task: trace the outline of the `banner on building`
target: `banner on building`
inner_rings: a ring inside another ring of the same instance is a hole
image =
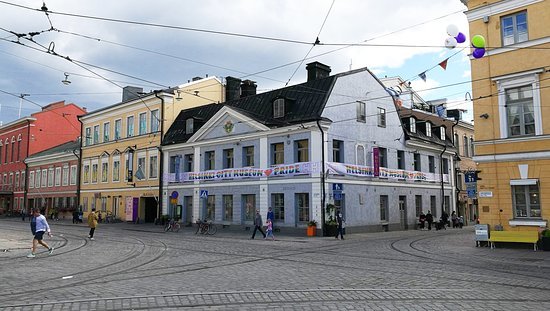
[[[390,169],[383,167],[378,167],[378,176],[375,175],[376,169],[373,167],[340,163],[328,162],[326,164],[330,174],[337,175],[348,175],[360,177],[376,177],[392,179],[399,179],[413,181],[441,182],[441,174],[430,173],[415,171],[409,171],[397,169]],[[443,174],[443,182],[449,182],[449,178],[448,174]]]

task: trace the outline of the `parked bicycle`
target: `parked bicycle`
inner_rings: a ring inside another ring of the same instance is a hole
[[[172,218],[166,225],[164,229],[165,232],[171,231],[174,232],[179,232],[181,226],[179,222],[180,221],[175,220]]]
[[[201,233],[200,234],[212,235],[216,234],[217,230],[217,226],[210,221],[206,220],[202,221],[203,220],[199,220],[195,223],[197,223],[197,230],[195,234]]]

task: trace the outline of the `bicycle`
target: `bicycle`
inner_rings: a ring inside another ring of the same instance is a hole
[[[195,223],[197,223],[197,229],[195,233],[196,234],[201,233],[199,234],[213,235],[217,233],[217,227],[216,225],[212,223],[212,221],[205,220],[203,221],[199,220]]]
[[[174,232],[179,232],[179,231],[181,227],[179,221],[172,219],[170,219],[170,220],[166,225],[164,229],[165,232],[171,231]]]

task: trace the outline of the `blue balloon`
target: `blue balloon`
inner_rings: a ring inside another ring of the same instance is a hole
[[[455,38],[457,41],[457,43],[462,43],[466,41],[466,36],[461,32],[459,32],[457,36]]]
[[[476,48],[472,54],[474,58],[478,59],[483,57],[485,53],[485,49],[483,48]]]

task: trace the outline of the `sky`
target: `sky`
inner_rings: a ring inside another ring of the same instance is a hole
[[[366,66],[380,78],[398,76],[409,81],[424,100],[447,98],[449,109],[460,108],[469,110],[464,119],[471,122],[472,104],[464,101],[466,92],[471,92],[468,40],[453,49],[444,47],[448,25],[455,25],[468,37],[468,22],[463,12],[467,9],[459,0],[390,0],[386,1],[372,0],[231,0],[155,0],[98,0],[90,1],[46,0],[47,15],[41,9],[44,1],[30,0],[0,0],[0,122],[7,123],[40,110],[42,106],[59,101],[72,102],[91,111],[121,102],[122,87],[129,85],[142,87],[148,91],[181,85],[194,77],[216,76],[221,77],[230,76],[257,81],[258,93],[305,82],[307,77],[305,67],[308,62],[318,61],[331,67],[331,75]],[[450,56],[446,71],[436,65]],[[417,76],[427,70],[425,82]],[[64,85],[65,73],[71,83]],[[313,44],[318,37],[320,44]]]

